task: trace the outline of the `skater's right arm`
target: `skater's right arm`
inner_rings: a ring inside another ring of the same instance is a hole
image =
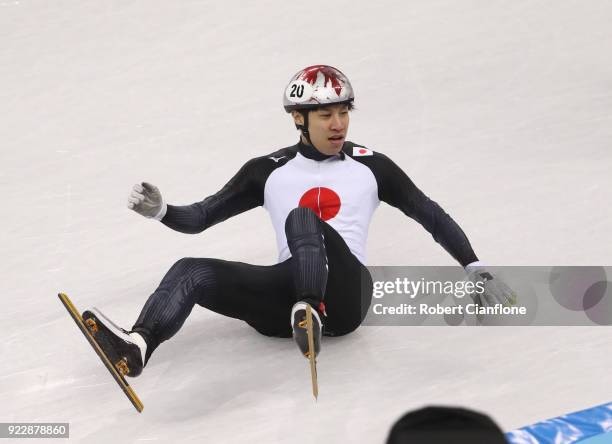
[[[199,202],[190,205],[182,206],[168,205],[160,198],[163,203],[157,215],[152,216],[174,230],[185,233],[193,234],[201,232],[210,227],[231,217],[263,204],[263,190],[272,162],[261,157],[249,160],[238,172],[221,190]],[[131,208],[142,214],[136,208]]]

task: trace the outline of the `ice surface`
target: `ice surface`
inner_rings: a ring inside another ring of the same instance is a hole
[[[97,360],[54,295],[65,290],[81,309],[94,305],[129,328],[143,304],[172,263],[183,256],[214,257],[264,264],[276,261],[275,240],[266,212],[256,209],[195,236],[181,235],[125,209],[127,194],[134,183],[145,179],[157,185],[171,204],[192,203],[218,190],[247,159],[297,142],[296,131],[281,106],[282,88],[298,69],[317,62],[335,65],[348,74],[358,94],[349,139],[389,155],[462,225],[481,259],[494,265],[610,265],[612,261],[612,93],[612,3],[605,1],[333,1],[290,2],[284,1],[65,1],[0,0],[0,171],[2,272],[0,394],[0,421],[70,421],[73,441],[270,443],[321,442],[382,443],[393,421],[408,410],[432,403],[461,405],[488,412],[507,430],[553,416],[610,401],[611,333],[608,328],[415,328],[363,327],[350,336],[325,341],[319,363],[320,397],[316,404],[310,393],[308,368],[290,341],[264,338],[242,323],[196,308],[176,338],[160,347],[134,387],[146,406],[139,416]],[[368,252],[370,265],[446,265],[454,262],[420,226],[390,207],[381,206],[371,226]]]

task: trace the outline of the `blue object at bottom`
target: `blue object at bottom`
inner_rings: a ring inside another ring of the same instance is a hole
[[[588,438],[584,440],[579,441],[580,444],[612,444],[612,433],[606,433],[602,435],[598,435],[592,438]]]
[[[610,403],[544,421],[505,434],[510,444],[570,444],[574,443],[587,444],[597,444],[612,443],[612,403]]]

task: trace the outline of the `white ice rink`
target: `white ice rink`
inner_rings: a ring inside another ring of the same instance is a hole
[[[291,341],[265,338],[245,324],[196,307],[180,333],[157,350],[141,377],[130,381],[146,407],[139,415],[113,382],[57,299],[58,290],[67,292],[81,310],[94,305],[128,328],[169,267],[180,257],[215,257],[267,265],[276,262],[275,239],[265,210],[258,208],[194,236],[178,233],[126,209],[127,194],[134,183],[144,180],[157,184],[170,204],[190,204],[218,190],[246,160],[297,142],[297,133],[281,105],[283,86],[298,69],[318,62],[337,66],[349,76],[358,95],[348,138],[392,157],[417,184],[459,222],[481,259],[492,265],[612,265],[612,3],[608,1],[531,0],[311,1],[86,1],[0,0],[0,198],[1,298],[0,421],[70,422],[73,442],[318,443],[383,443],[393,422],[406,411],[432,403],[460,405],[490,413],[505,431],[572,411],[611,401],[612,331],[605,327],[452,328],[448,327],[363,327],[347,337],[325,340],[319,362],[320,398],[315,404],[310,393],[308,368]],[[453,265],[453,259],[417,224],[389,206],[381,205],[370,228],[368,259],[370,265]]]

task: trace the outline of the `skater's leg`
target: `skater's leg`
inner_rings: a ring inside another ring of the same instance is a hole
[[[330,225],[323,221],[309,208],[296,208],[289,213],[285,226],[288,245],[292,255],[296,300],[307,302],[323,314],[321,308],[325,308],[324,327],[324,335],[339,335],[346,334],[356,329],[364,319],[371,301],[372,281],[369,272],[352,253],[344,240]]]
[[[296,300],[307,302],[318,309],[325,293],[328,276],[327,258],[321,221],[311,209],[299,207],[292,210],[287,217],[285,224],[285,230],[288,246],[292,255],[293,273]]]
[[[132,330],[143,336],[147,344],[145,363],[160,343],[170,338],[180,329],[196,303],[215,312],[231,317],[244,320],[253,326],[262,333],[270,335],[287,336],[288,332],[287,317],[291,308],[293,291],[290,261],[272,266],[258,266],[215,259],[185,258],[176,262],[163,279],[156,291],[150,296]]]
[[[324,323],[324,335],[331,336],[340,336],[354,331],[361,323],[367,314],[371,301],[373,284],[371,276],[367,268],[354,256],[341,236],[327,222],[321,222],[324,235],[328,260],[329,274],[324,298],[327,316]]]

